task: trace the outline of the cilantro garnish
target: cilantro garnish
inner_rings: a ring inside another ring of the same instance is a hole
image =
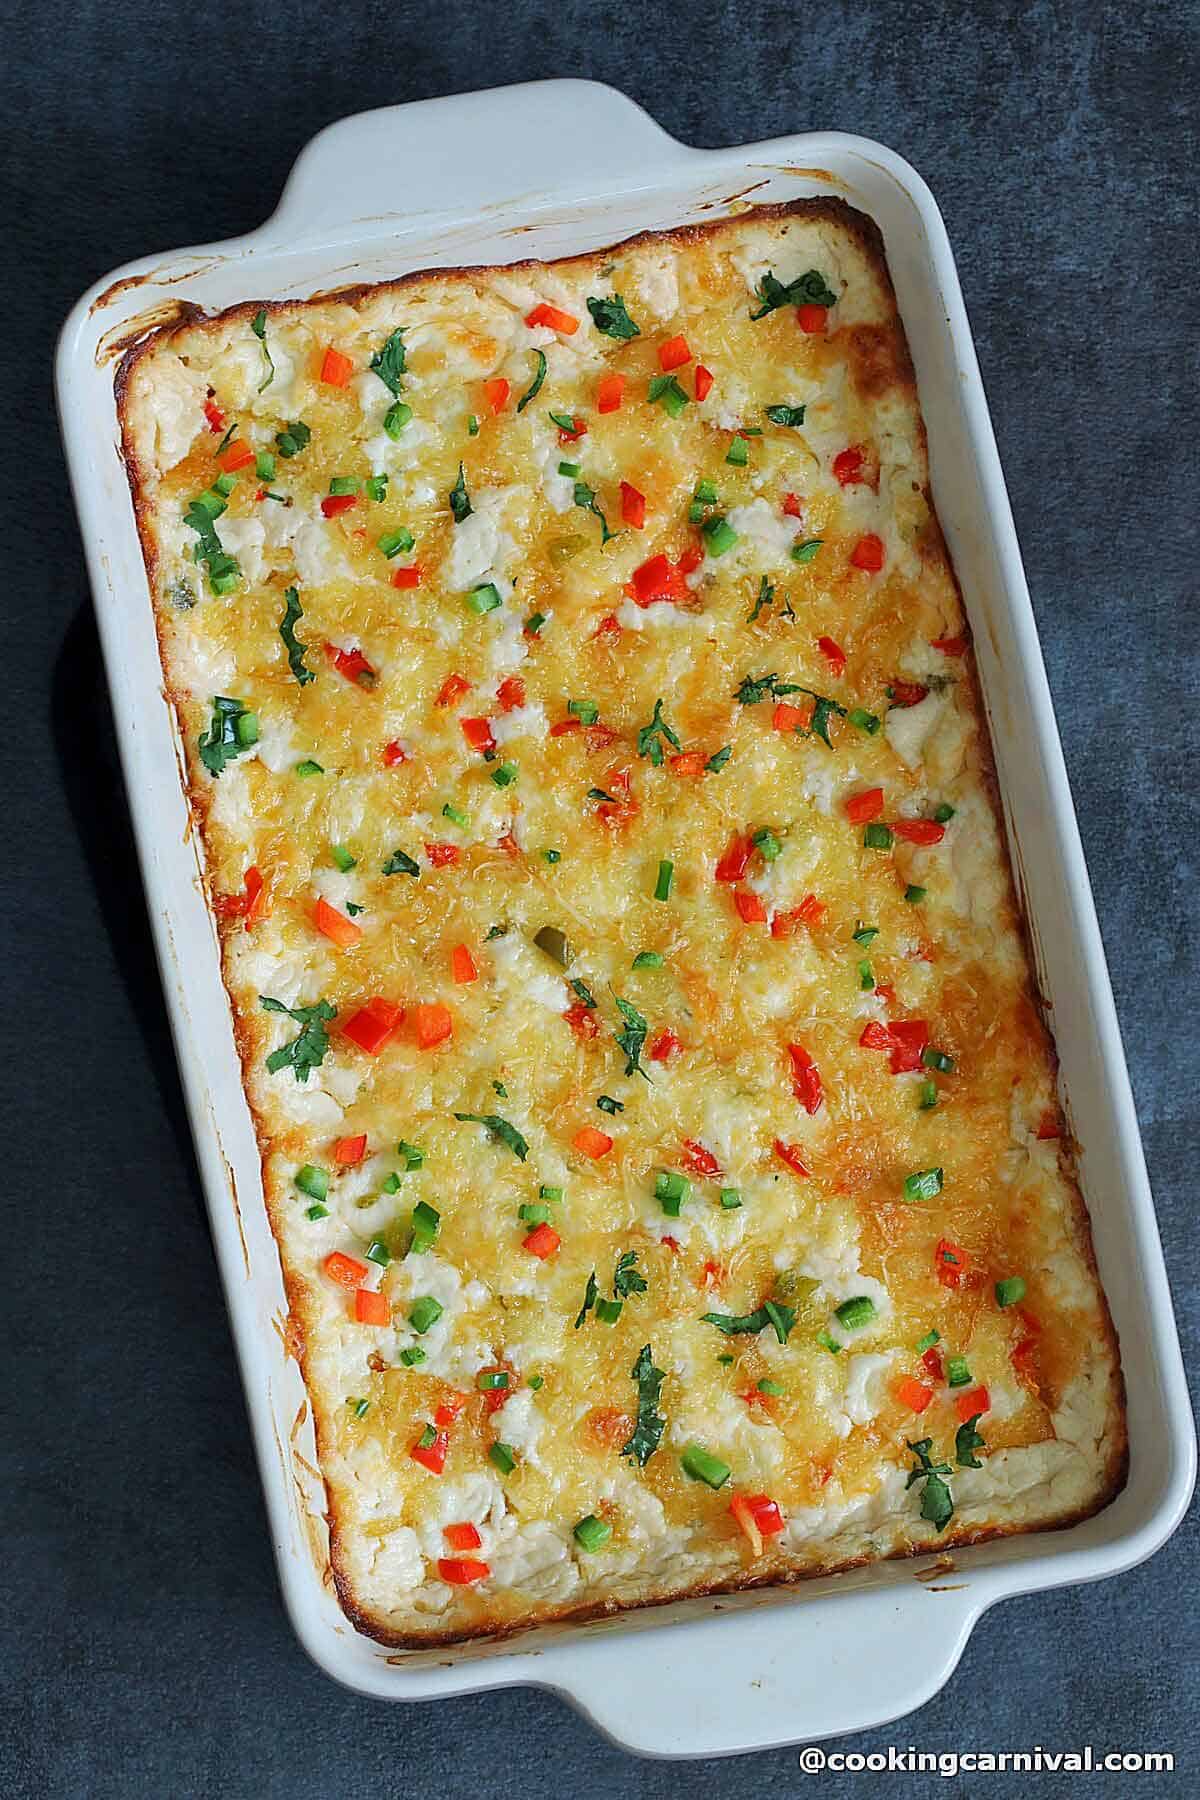
[[[828,288],[822,275],[817,270],[810,270],[789,283],[781,283],[771,271],[764,274],[755,292],[762,303],[758,311],[751,311],[751,319],[759,319],[777,308],[788,305],[817,304],[828,308],[836,304],[837,296]]]
[[[507,1145],[522,1162],[526,1160],[529,1147],[527,1141],[517,1129],[498,1115],[474,1115],[467,1113],[455,1112],[454,1117],[461,1122],[473,1122],[482,1125],[492,1139]]]
[[[370,360],[370,367],[379,377],[395,398],[399,397],[401,390],[400,376],[406,371],[406,357],[402,328],[396,328],[390,335],[380,350]]]
[[[784,682],[773,672],[760,677],[746,676],[733,696],[742,706],[758,704],[769,696],[778,699],[788,694],[803,691],[798,685]]]
[[[465,479],[464,465],[460,462],[457,481],[449,494],[449,502],[455,523],[461,525],[473,510],[467,489]]]
[[[385,875],[403,874],[418,878],[420,874],[420,867],[416,861],[398,848],[390,855],[382,866],[381,872]]]
[[[755,1335],[769,1325],[773,1329],[779,1344],[785,1344],[796,1320],[796,1311],[780,1302],[769,1300],[747,1315],[734,1315],[711,1312],[702,1315],[702,1321],[712,1324],[725,1335]]]
[[[647,1291],[647,1283],[636,1267],[638,1252],[634,1250],[624,1252],[619,1258],[614,1269],[613,1284],[614,1293],[623,1297]]]
[[[983,1465],[974,1454],[977,1449],[986,1447],[985,1439],[976,1429],[981,1413],[973,1415],[959,1427],[956,1433],[955,1456],[957,1464],[962,1467],[979,1468]]]
[[[943,1531],[953,1515],[954,1507],[952,1494],[943,1477],[951,1472],[949,1463],[933,1463],[929,1454],[932,1447],[932,1438],[916,1441],[906,1440],[907,1446],[913,1453],[916,1460],[906,1482],[906,1491],[919,1481],[924,1482],[920,1511],[920,1516],[933,1524],[938,1531]]]
[[[628,340],[640,334],[640,328],[629,316],[623,299],[618,293],[607,297],[587,297],[587,307],[597,330],[615,340]]]
[[[219,777],[227,763],[257,742],[259,735],[259,718],[238,700],[216,695],[212,702],[212,717],[209,730],[198,739],[199,754],[204,765],[214,777]]]
[[[286,459],[295,456],[307,446],[311,439],[311,429],[301,421],[287,423],[282,430],[276,434],[275,443],[280,455]]]
[[[295,635],[295,624],[303,615],[297,589],[293,586],[285,590],[285,612],[277,629],[287,651],[290,668],[297,682],[302,686],[316,679],[315,673],[305,666],[304,658],[307,652],[307,646],[300,642]]]
[[[657,1411],[665,1371],[654,1366],[650,1344],[646,1344],[641,1350],[631,1371],[638,1392],[637,1419],[633,1433],[619,1453],[623,1456],[631,1456],[642,1468],[660,1445],[667,1419]]]
[[[192,559],[206,568],[210,591],[217,596],[228,594],[240,578],[241,570],[237,559],[225,551],[217,534],[214,519],[227,509],[224,498],[211,490],[190,503],[184,514],[184,523],[198,535]]]
[[[520,412],[536,397],[544,382],[547,370],[547,360],[545,354],[541,349],[536,349],[534,353],[537,365],[533,379],[530,385],[517,402],[516,412]]]
[[[637,750],[639,755],[648,758],[654,767],[660,767],[665,759],[661,739],[670,744],[677,751],[680,747],[680,739],[662,718],[663,701],[661,697],[656,700],[651,721],[638,731]]]
[[[749,617],[749,622],[754,622],[764,608],[769,609],[773,606],[775,599],[775,587],[764,574],[760,579],[759,591],[752,611]],[[785,594],[780,616],[795,619],[795,613],[787,596]]]
[[[649,1079],[639,1061],[649,1029],[647,1020],[628,1002],[614,994],[614,999],[625,1023],[625,1029],[614,1034],[617,1043],[627,1058],[625,1075],[642,1074],[644,1078]]]
[[[599,520],[601,527],[601,546],[605,544],[618,534],[609,530],[604,512],[597,506],[595,492],[586,482],[576,481],[574,485],[574,502],[576,506],[593,513]]]
[[[721,771],[732,757],[732,746],[726,744],[708,759],[705,765],[706,771],[715,773]]]
[[[806,409],[804,404],[796,405],[779,404],[765,407],[765,414],[772,422],[783,426],[796,428],[803,425]]]
[[[598,1288],[595,1269],[589,1275],[586,1286],[584,1299],[581,1308],[574,1321],[574,1329],[578,1330],[583,1324],[588,1314],[594,1308],[598,1295]]]
[[[266,365],[266,374],[256,390],[261,393],[272,384],[275,373],[275,366],[266,339],[266,308],[260,308],[251,321],[251,330],[259,340]]]
[[[320,1066],[329,1047],[329,1040],[325,1025],[337,1016],[337,1009],[322,998],[311,1006],[292,1008],[274,998],[260,995],[260,1002],[264,1010],[287,1015],[303,1027],[295,1039],[272,1052],[265,1061],[268,1072],[275,1073],[286,1067],[292,1068],[296,1081],[306,1083],[311,1069]]]
[[[594,996],[584,981],[573,977],[568,983],[584,1006],[589,1009],[596,1009],[597,1003]]]

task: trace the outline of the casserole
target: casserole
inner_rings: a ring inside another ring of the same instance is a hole
[[[275,220],[242,244],[128,271],[82,303],[67,326],[60,356],[60,395],[93,572],[139,837],[156,912],[180,1052],[248,1386],[289,1602],[304,1642],[329,1669],[368,1691],[410,1695],[540,1678],[573,1694],[599,1722],[636,1748],[693,1754],[750,1747],[880,1720],[916,1703],[948,1673],[973,1616],[997,1595],[1117,1568],[1149,1552],[1178,1518],[1190,1486],[1192,1447],[1179,1397],[1178,1358],[1114,1024],[1019,568],[940,221],[916,178],[882,150],[841,138],[809,138],[714,155],[682,151],[609,90],[568,83],[375,114],[327,132],[301,160]],[[767,1594],[720,1603],[725,1612],[755,1611],[746,1627],[745,1688],[732,1693],[710,1663],[711,1634],[738,1626],[701,1617],[712,1603],[686,1602],[671,1625],[671,1654],[686,1663],[686,1716],[639,1697],[636,1656],[664,1626],[662,1614],[586,1630],[555,1626],[510,1652],[494,1645],[455,1651],[449,1669],[418,1652],[390,1660],[350,1634],[312,1574],[309,1539],[322,1498],[305,1473],[303,1391],[268,1323],[281,1298],[271,1239],[255,1196],[257,1161],[238,1081],[213,940],[190,850],[179,851],[185,821],[166,710],[143,706],[160,681],[149,609],[131,597],[144,591],[115,454],[97,458],[95,446],[112,442],[111,367],[96,365],[129,328],[156,322],[140,289],[152,274],[157,307],[178,308],[180,293],[211,310],[255,292],[285,296],[436,264],[553,256],[712,214],[752,188],[755,202],[829,191],[834,184],[881,225],[919,373],[936,496],[966,594],[1035,950],[1052,935],[1055,958],[1042,961],[1100,1262],[1120,1334],[1130,1396],[1132,1480],[1112,1508],[1053,1540],[989,1546],[961,1556],[968,1585],[952,1594],[929,1594],[901,1570],[875,1570],[794,1596]],[[520,108],[507,187],[537,166],[538,144],[586,107],[596,135],[620,143],[627,173],[608,171],[609,192],[598,197],[585,170],[549,198],[479,197],[460,121],[486,134]],[[345,190],[341,171],[371,167],[385,187],[396,156],[446,130],[443,206],[419,220],[345,222],[326,194]],[[790,1693],[779,1659],[810,1629],[827,1645],[857,1641],[854,1684],[810,1703]],[[232,1212],[226,1158],[240,1191],[240,1212]],[[938,307],[952,330],[932,329]]]

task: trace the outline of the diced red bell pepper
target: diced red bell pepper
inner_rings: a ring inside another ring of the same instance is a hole
[[[697,365],[694,378],[694,393],[696,402],[701,403],[706,399],[714,384],[714,377],[711,371],[703,365]]]
[[[803,1161],[798,1147],[786,1143],[779,1139],[775,1139],[773,1145],[774,1152],[785,1165],[801,1178],[808,1179],[810,1172]]]
[[[343,1033],[368,1054],[377,1055],[399,1028],[405,1017],[404,1008],[377,996],[369,1000],[350,1017],[342,1027]]]
[[[1039,1141],[1051,1141],[1061,1138],[1062,1134],[1061,1122],[1058,1113],[1053,1109],[1048,1109],[1042,1116],[1037,1129],[1036,1136]]]
[[[757,892],[747,889],[736,889],[733,896],[735,908],[743,923],[767,923],[767,914],[765,904],[761,896]]]
[[[482,1541],[476,1526],[468,1521],[445,1526],[443,1534],[449,1547],[453,1550],[461,1552],[480,1549]]]
[[[362,930],[352,920],[319,896],[314,907],[313,922],[318,930],[340,948],[349,948],[360,942],[363,935]]]
[[[460,675],[456,673],[448,676],[441,686],[436,699],[436,704],[443,707],[451,706],[470,690],[470,683]]]
[[[579,718],[572,716],[557,722],[549,728],[549,737],[556,738],[572,735],[583,730],[583,724]]]
[[[702,751],[677,753],[669,758],[671,770],[675,775],[685,778],[697,778],[705,773],[707,759]]]
[[[564,310],[545,301],[536,305],[525,318],[526,325],[530,327],[544,326],[563,335],[573,335],[579,327],[579,319]]]
[[[214,398],[210,396],[205,400],[203,409],[205,417],[211,431],[215,433],[221,432],[225,429],[226,417],[225,413],[217,404]]]
[[[570,415],[570,426],[559,426],[558,435],[560,446],[570,446],[587,434],[587,427],[580,415]]]
[[[967,1253],[957,1244],[942,1237],[938,1242],[934,1254],[935,1270],[939,1283],[948,1289],[955,1290],[961,1288],[968,1264]]]
[[[434,1425],[440,1429],[447,1429],[454,1424],[470,1399],[469,1394],[451,1390],[440,1402],[434,1413]]]
[[[376,678],[376,672],[360,648],[356,647],[350,650],[344,650],[327,643],[325,647],[327,657],[339,673],[350,682],[362,686],[371,686]]]
[[[806,729],[812,714],[811,706],[798,707],[788,702],[779,701],[774,708],[772,715],[772,729],[785,734],[794,734],[797,730]]]
[[[782,510],[785,515],[799,519],[803,517],[803,509],[801,499],[793,492],[789,491],[784,495],[782,503]]]
[[[719,882],[734,883],[741,880],[744,875],[754,848],[752,840],[749,836],[733,838],[716,865],[713,877]]]
[[[876,1050],[889,1050],[893,1047],[890,1028],[872,1020],[864,1028],[858,1041],[861,1047]]]
[[[562,1016],[578,1036],[586,1040],[594,1040],[599,1035],[599,1023],[594,1009],[587,1006],[581,1001],[570,1007]]]
[[[619,621],[614,614],[610,613],[600,620],[593,634],[594,638],[609,641],[616,641],[622,636],[622,628]]]
[[[905,1376],[896,1382],[895,1391],[896,1397],[904,1407],[918,1414],[924,1411],[934,1398],[934,1389],[911,1376]]]
[[[453,1034],[453,1018],[448,1008],[443,1003],[421,1003],[416,1006],[414,1016],[416,1038],[419,1049],[431,1049],[448,1040]]]
[[[846,667],[846,656],[844,651],[836,641],[827,636],[821,636],[817,641],[819,648],[830,664],[835,673],[841,673]]]
[[[664,1027],[658,1031],[649,1044],[647,1052],[648,1059],[657,1062],[668,1062],[682,1051],[683,1045],[678,1036],[669,1028]]]
[[[764,1538],[777,1535],[785,1529],[785,1522],[775,1501],[765,1495],[737,1495],[730,1501],[730,1512],[745,1534],[755,1555],[762,1555]]]
[[[932,846],[941,842],[945,836],[945,826],[929,819],[897,819],[892,822],[891,828],[894,836],[912,844],[920,846]]]
[[[944,1368],[941,1356],[936,1346],[932,1346],[922,1354],[921,1362],[923,1367],[934,1382],[940,1384],[944,1379]]]
[[[422,1445],[420,1441],[413,1445],[410,1451],[410,1456],[430,1472],[440,1476],[443,1472],[449,1445],[449,1438],[447,1432],[438,1432],[435,1436],[432,1444]]]
[[[849,559],[852,566],[867,572],[876,573],[883,569],[885,561],[885,548],[882,540],[877,534],[869,533],[861,537],[854,546]]]
[[[921,684],[907,682],[895,678],[889,685],[890,699],[894,705],[904,708],[915,706],[925,699],[929,691],[927,687]]]
[[[685,338],[680,334],[659,345],[658,356],[662,372],[669,372],[685,365],[692,360],[692,353]]]
[[[525,1251],[543,1261],[553,1255],[561,1245],[560,1234],[547,1223],[541,1223],[522,1239],[522,1247]]]
[[[915,1072],[922,1067],[921,1056],[929,1041],[928,1024],[922,1020],[893,1020],[887,1028],[889,1043],[891,1073],[896,1074]]]
[[[645,526],[646,503],[645,496],[628,482],[620,481],[621,516],[624,523],[634,529],[641,530]]]
[[[449,843],[427,843],[423,846],[431,867],[437,868],[455,865],[461,860],[461,846]]]
[[[352,1291],[357,1289],[370,1272],[368,1265],[357,1258],[340,1251],[333,1251],[326,1256],[322,1266],[327,1277],[339,1285]]]
[[[789,1043],[787,1047],[792,1071],[794,1096],[800,1101],[809,1115],[815,1115],[823,1103],[823,1088],[820,1074],[810,1053],[800,1044]]]
[[[677,560],[676,567],[680,576],[685,576],[696,571],[704,561],[704,549],[698,541],[693,541]]]
[[[463,985],[475,982],[478,978],[478,970],[468,948],[463,945],[454,945],[451,954],[451,966],[452,978],[456,984]]]
[[[955,1404],[959,1420],[964,1423],[976,1415],[987,1413],[990,1409],[990,1396],[986,1386],[981,1385],[957,1396]]]
[[[507,404],[510,393],[510,384],[506,378],[496,377],[484,382],[484,391],[489,406],[494,416],[500,414]]]
[[[626,377],[620,372],[610,372],[602,376],[597,384],[596,395],[597,411],[602,414],[609,414],[621,408]]]
[[[403,747],[398,741],[394,740],[385,745],[381,753],[381,759],[385,767],[394,767],[405,763],[408,759]]]
[[[508,676],[497,687],[496,701],[500,711],[506,714],[523,707],[526,702],[526,690],[524,680],[517,676]]]
[[[391,585],[396,588],[402,590],[414,589],[420,585],[422,577],[421,567],[417,565],[407,565],[395,568],[391,578]]]
[[[438,1558],[438,1570],[440,1578],[449,1585],[465,1586],[488,1577],[491,1572],[487,1562],[472,1558],[448,1558]]]
[[[814,335],[825,332],[827,319],[827,308],[817,303],[807,303],[797,308],[796,316],[799,327],[805,334]]]
[[[367,1135],[363,1133],[358,1135],[343,1137],[335,1142],[333,1153],[334,1160],[340,1167],[353,1167],[361,1163],[364,1157],[367,1143]]]
[[[324,352],[320,373],[320,379],[322,383],[339,387],[343,387],[348,383],[354,367],[352,360],[332,346],[327,346]]]
[[[717,1158],[701,1143],[693,1139],[684,1139],[681,1160],[685,1169],[690,1173],[703,1178],[716,1177],[722,1172]]]
[[[856,824],[869,822],[878,819],[884,808],[884,795],[881,787],[876,787],[848,797],[844,803],[844,811],[849,821]]]
[[[461,718],[460,725],[466,742],[473,749],[485,755],[489,755],[495,752],[496,744],[489,721],[485,717]]]
[[[356,1290],[354,1297],[354,1315],[356,1322],[385,1328],[391,1321],[391,1312],[389,1303],[381,1291],[361,1287]]]
[[[677,567],[670,562],[666,555],[660,553],[641,565],[633,573],[631,584],[635,601],[644,608],[656,602],[677,602],[690,596],[685,582]]]
[[[246,930],[250,930],[266,913],[266,889],[264,880],[256,865],[251,865],[246,869],[243,879],[244,886],[242,894],[218,896],[214,903],[218,916],[229,919],[242,918]]]
[[[611,1151],[614,1141],[611,1136],[591,1125],[585,1125],[579,1129],[572,1141],[573,1149],[593,1160],[599,1160]]]
[[[833,459],[832,472],[840,485],[849,485],[863,483],[868,478],[864,469],[865,453],[861,446],[851,446],[838,453]]]
[[[338,494],[324,496],[320,503],[320,509],[324,518],[331,518],[350,510],[358,504],[359,498],[358,494]]]
[[[946,656],[958,657],[965,654],[968,646],[966,637],[960,635],[931,640],[931,646]]]

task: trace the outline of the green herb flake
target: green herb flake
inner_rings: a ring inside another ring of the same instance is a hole
[[[301,1031],[292,1042],[273,1051],[266,1060],[266,1068],[272,1074],[290,1066],[297,1081],[305,1084],[312,1069],[320,1066],[329,1048],[329,1040],[325,1024],[337,1017],[337,1009],[321,998],[313,1006],[292,1008],[272,997],[260,995],[260,1003],[264,1010],[288,1016],[301,1026]]]
[[[257,391],[261,393],[272,384],[275,373],[275,366],[266,339],[266,326],[267,314],[265,308],[259,308],[251,322],[251,331],[259,341],[266,366],[263,378],[258,385]]]
[[[403,339],[404,333],[402,328],[396,328],[389,336],[380,350],[371,357],[369,366],[379,377],[395,398],[399,397],[401,390],[401,376],[406,372],[406,355]]]
[[[516,1128],[498,1115],[477,1115],[455,1112],[453,1117],[460,1122],[472,1122],[483,1126],[492,1140],[503,1144],[510,1148],[520,1161],[524,1162],[528,1155],[528,1142]]]
[[[624,300],[618,293],[605,297],[588,296],[586,304],[596,329],[603,334],[619,341],[632,339],[640,334],[640,328],[629,316]]]
[[[302,686],[316,679],[315,673],[306,666],[304,659],[308,648],[295,637],[295,625],[304,616],[297,589],[293,586],[285,590],[285,611],[278,628],[280,637],[286,649],[290,668],[297,682]]]
[[[455,524],[462,524],[473,511],[466,484],[464,464],[460,461],[457,480],[449,493],[449,503]]]
[[[631,1371],[637,1390],[637,1416],[634,1430],[619,1454],[632,1458],[642,1468],[660,1446],[667,1419],[657,1410],[665,1372],[654,1365],[651,1348],[648,1343],[641,1349]]]
[[[219,777],[228,763],[258,741],[260,733],[258,716],[239,701],[225,696],[214,696],[212,703],[212,717],[208,731],[200,736],[198,743],[199,754],[204,765],[214,777]]]
[[[791,305],[817,304],[828,308],[837,303],[837,297],[829,288],[823,276],[817,270],[810,270],[788,283],[781,283],[772,271],[764,274],[755,292],[760,303],[759,310],[751,312],[751,319],[756,320],[781,307]]]

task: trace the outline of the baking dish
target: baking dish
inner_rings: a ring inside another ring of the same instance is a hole
[[[1107,980],[1012,526],[944,228],[921,180],[888,151],[859,139],[818,133],[717,153],[678,146],[620,94],[588,83],[558,82],[385,110],[331,127],[301,156],[273,220],[245,239],[129,266],[92,290],[70,316],[59,350],[59,397],[161,965],[253,1422],[285,1597],[300,1639],[325,1670],[366,1693],[412,1699],[526,1681],[559,1689],[624,1744],[649,1752],[706,1756],[878,1724],[921,1702],[949,1676],[975,1617],[996,1597],[1127,1568],[1159,1545],[1181,1516],[1193,1481],[1194,1443],[1153,1216]],[[1132,1470],[1126,1491],[1102,1514],[1069,1530],[955,1553],[953,1581],[937,1581],[938,1563],[884,1564],[795,1590],[680,1603],[603,1623],[545,1628],[506,1644],[395,1654],[358,1635],[338,1609],[326,1576],[322,1502],[303,1387],[287,1351],[286,1310],[216,952],[188,823],[148,595],[117,443],[111,359],[130,337],[184,308],[311,293],[420,268],[570,254],[651,229],[719,216],[739,204],[839,192],[880,225],[918,370],[936,496],[972,620],[1015,863],[1062,1060],[1063,1095],[1081,1153],[1098,1257],[1121,1340],[1129,1393]],[[790,1678],[796,1656],[825,1673],[819,1692]],[[582,147],[558,152],[553,190],[542,176],[546,143]],[[650,1667],[668,1653],[675,1677],[664,1695]],[[420,191],[421,210],[390,211],[392,194]],[[485,174],[494,143],[505,143],[504,167]],[[586,145],[607,145],[602,180]]]

